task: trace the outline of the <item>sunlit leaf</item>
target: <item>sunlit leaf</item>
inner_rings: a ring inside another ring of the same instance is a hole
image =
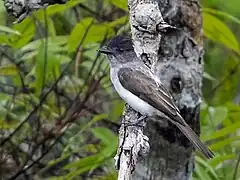
[[[240,128],[240,122],[237,122],[233,124],[218,130],[214,132],[209,136],[205,136],[203,135],[202,139],[206,141],[208,140],[215,139],[221,137],[223,137],[227,135],[235,133],[238,128]]]
[[[88,123],[84,126],[83,127],[81,131],[79,132],[81,133],[86,130],[88,130],[89,126],[90,127],[95,123],[102,120],[107,118],[108,116],[108,115],[104,113],[104,114],[95,115],[89,123]]]
[[[95,165],[93,164],[97,164],[100,161],[102,161],[102,156],[103,158],[102,154],[98,154],[96,155],[88,156],[86,157],[71,163],[67,164],[64,168],[64,169],[79,168],[77,169],[84,168],[84,170],[88,170],[92,168]]]
[[[215,126],[216,126],[220,123],[227,117],[228,113],[228,109],[224,107],[209,107],[208,110],[209,115],[211,123]]]
[[[67,180],[63,177],[49,177],[48,180]]]
[[[214,15],[218,15],[218,16],[226,18],[233,21],[234,22],[238,24],[240,24],[240,19],[239,19],[236,17],[232,16],[232,15],[227,13],[227,12],[222,11],[210,8],[203,8],[203,12],[209,13]]]
[[[107,23],[107,25],[111,27],[115,27],[119,25],[122,25],[128,23],[128,16],[124,16],[122,17],[121,17],[111,22]]]
[[[104,39],[105,35],[106,37],[110,37],[115,34],[114,33],[113,29],[103,24],[94,24],[94,19],[92,18],[86,18],[82,20],[75,26],[70,35],[68,43],[68,49],[70,52],[75,51],[79,44],[82,42],[82,46],[83,45],[90,43],[100,42]]]
[[[35,25],[30,17],[29,17],[25,19],[20,23],[12,25],[14,29],[21,33],[21,35],[20,37],[18,36],[11,37],[11,43],[12,47],[16,48],[20,48],[28,43],[34,37],[35,33]]]
[[[68,9],[78,5],[79,4],[85,1],[86,0],[72,0],[70,1],[69,1],[65,4],[58,4],[52,5],[47,8],[47,13],[48,15],[52,15],[58,13],[58,12],[62,12]]]
[[[220,179],[219,178],[213,167],[212,167],[208,164],[209,163],[199,157],[197,155],[195,158],[196,162],[197,162],[203,166],[207,168],[206,169],[205,172],[209,171],[216,180]]]
[[[87,171],[90,171],[92,169],[92,165],[95,165],[96,163],[96,161],[94,160],[89,161],[91,162],[91,165],[82,167],[83,168],[77,168],[77,170],[72,171],[68,174],[65,176],[64,175],[64,180],[71,180],[75,177],[78,176],[83,173]]]
[[[109,114],[109,118],[111,121],[115,121],[120,118],[120,117],[122,114],[125,103],[124,101],[120,100],[111,101],[113,102],[113,107],[110,113]]]
[[[203,75],[204,78],[209,80],[212,81],[216,81],[216,79],[206,72],[204,72]]]
[[[113,150],[115,146],[116,148],[117,143],[117,139],[118,139],[116,135],[117,134],[115,134],[110,130],[106,128],[100,127],[96,128],[93,128],[92,131],[95,136],[96,137],[102,140],[103,143],[107,145],[114,147],[113,148]]]
[[[13,75],[17,75],[18,74],[18,70],[16,66],[17,65],[6,65],[4,66],[0,66],[0,76]]]
[[[15,128],[18,124],[16,121],[12,122],[7,122],[4,120],[0,119],[0,130],[3,129],[10,129]]]
[[[36,60],[35,73],[36,78],[35,85],[37,92],[40,92],[42,87],[43,87],[44,83],[51,82],[49,81],[57,79],[60,74],[60,60],[58,56],[51,52],[46,52],[45,49],[45,44],[43,44],[40,48],[40,50]]]
[[[66,44],[68,39],[68,36],[57,36],[53,37],[49,37],[47,41],[48,41],[48,50],[58,52],[61,47],[63,52],[63,50],[64,50],[62,46]],[[38,50],[43,42],[47,40],[45,38],[41,38],[43,39],[40,39],[33,41],[29,43],[23,47],[21,49],[21,53],[27,52],[29,51]]]
[[[231,57],[225,61],[222,66],[224,66],[223,76],[216,84],[214,88],[215,89],[213,99],[214,104],[218,104],[219,103],[221,104],[226,102],[231,101],[235,98],[237,94],[239,78],[238,79],[239,69],[239,59],[238,59],[234,57]]]
[[[128,1],[126,0],[107,0],[115,6],[126,11],[128,10]]]
[[[50,37],[53,36],[57,35],[56,34],[55,26],[53,20],[52,21],[51,17],[45,15],[45,11],[43,10],[42,10],[37,14],[36,19],[40,21],[43,27],[45,28],[43,32],[41,33],[42,37],[42,38],[46,38],[44,36],[46,35]],[[46,30],[47,28],[48,32],[46,33],[45,29]]]
[[[217,141],[217,142],[210,145],[209,147],[213,150],[219,150],[219,149],[224,147],[228,145],[231,146],[234,141],[240,141],[240,136],[234,136],[236,137],[232,137],[224,139],[220,141]]]
[[[211,178],[205,171],[205,169],[198,164],[196,164],[195,167],[195,172],[200,179],[203,180],[211,180]]]
[[[231,160],[237,157],[235,156],[237,155],[231,154],[227,154],[229,155],[224,155],[218,156],[213,159],[212,158],[209,162],[209,164],[214,168],[220,164],[227,160]]]
[[[40,39],[33,41],[30,43],[29,43],[23,47],[22,47],[18,53],[21,55],[21,59],[23,60],[30,59],[36,57],[39,53],[39,52],[41,45],[46,39],[44,38],[45,39]],[[56,37],[51,37],[47,39],[48,44],[48,52],[55,53],[59,53],[59,57],[60,56],[62,56],[60,53],[65,52],[67,51],[67,47],[66,47],[68,36],[54,36]]]
[[[10,34],[14,34],[19,36],[22,34],[18,31],[10,28],[9,27],[0,25],[0,32],[9,33]]]
[[[237,52],[240,52],[239,49],[239,45],[237,40],[231,30],[220,20],[214,16],[210,14],[206,13],[203,13],[203,23],[204,35],[208,38],[219,43],[221,43],[225,45],[227,47]]]

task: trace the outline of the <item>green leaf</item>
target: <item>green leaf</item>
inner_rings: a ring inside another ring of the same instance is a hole
[[[219,43],[221,43],[227,47],[239,53],[239,45],[237,40],[234,35],[228,27],[220,20],[214,16],[205,12],[204,14],[203,12],[203,23],[204,35],[208,38]]]
[[[0,119],[0,130],[3,129],[11,129],[15,128],[18,124],[18,122],[16,121],[7,122],[7,121]]]
[[[106,24],[110,27],[114,27],[113,28],[120,25],[127,24],[129,19],[128,16],[125,16],[121,17],[117,19],[116,19],[113,21]]]
[[[238,86],[239,80],[239,74],[238,76],[239,70],[239,59],[236,58],[232,56],[229,58],[224,62],[222,62],[222,65],[224,68],[223,74],[219,81],[216,83],[215,87],[214,95],[212,101],[215,104],[220,104],[231,101],[236,97],[237,93]]]
[[[88,123],[84,126],[83,126],[79,132],[80,133],[81,133],[86,130],[90,127],[95,123],[102,120],[107,118],[109,116],[107,114],[103,113],[104,114],[95,115],[89,123]]]
[[[46,17],[47,21],[47,25],[46,23],[45,16],[45,12],[43,9],[41,10],[36,14],[38,15],[35,15],[36,19],[40,21],[43,27],[48,29],[48,37],[51,36],[55,36],[56,34],[55,26],[53,20],[52,21],[51,17],[48,16]],[[43,34],[45,34],[46,33],[44,29]]]
[[[35,33],[35,25],[32,19],[28,17],[29,18],[24,19],[21,23],[15,24],[13,26],[14,29],[21,33],[21,37],[17,36],[15,36],[11,37],[10,42],[11,42],[11,46],[15,48],[20,48],[29,42],[34,37]]]
[[[21,33],[18,31],[5,26],[0,25],[0,32],[2,32],[12,34],[19,36],[21,36]]]
[[[126,11],[128,11],[128,1],[126,0],[110,0],[111,3],[115,6]]]
[[[83,167],[71,172],[64,177],[64,180],[72,180],[74,177],[79,176],[79,175],[92,169],[92,165],[88,166]],[[97,163],[95,161],[91,161],[92,164]]]
[[[69,38],[68,43],[69,46],[68,47],[69,52],[71,52],[75,51],[79,44],[83,41],[82,45],[84,46],[85,45],[91,43],[100,42],[104,39],[105,35],[106,37],[110,37],[114,35],[114,33],[113,29],[103,24],[94,24],[94,19],[92,18],[86,18],[82,20],[81,21],[81,22],[76,25],[72,31]]]
[[[195,167],[195,172],[200,179],[203,180],[211,180],[210,176],[206,173],[204,168],[202,167],[200,166],[202,165],[196,164]]]
[[[240,122],[237,122],[224,128],[218,130],[214,132],[209,136],[204,136],[201,138],[205,141],[220,138],[218,137],[223,137],[227,135],[236,133],[236,131],[239,127],[240,129]]]
[[[67,42],[69,37],[67,36],[57,36],[53,37],[49,37],[48,40],[48,50],[54,52],[59,52],[59,48],[60,49],[64,50],[63,49],[62,45],[63,47]],[[24,53],[30,51],[39,50],[40,47],[43,42],[44,41],[47,39],[43,38],[41,39],[40,39],[33,41],[29,43],[23,47],[21,49],[21,53]]]
[[[53,15],[60,12],[63,12],[68,9],[78,5],[79,4],[85,1],[86,0],[73,0],[69,1],[65,4],[58,4],[52,5],[47,8],[47,14],[48,16]]]
[[[36,78],[35,85],[37,92],[40,92],[42,87],[45,79],[45,83],[50,82],[48,81],[55,80],[60,74],[60,62],[59,55],[49,51],[45,52],[45,43],[40,48],[40,50],[36,60],[35,71],[35,76]],[[45,58],[45,53],[46,53],[47,56]],[[60,56],[61,58],[61,55]]]
[[[238,19],[238,18],[231,15],[225,12],[219,10],[208,8],[203,8],[203,12],[209,13],[214,15],[218,15],[218,16],[226,18],[233,21],[234,22],[238,24],[240,24],[240,19]]]
[[[234,141],[238,141],[240,140],[240,136],[237,136],[233,137],[227,138],[212,144],[213,145],[208,146],[211,148],[209,149],[215,150],[219,150],[219,149],[224,147],[228,145],[231,146]]]
[[[67,180],[63,177],[48,177],[50,178],[46,178],[49,180]]]
[[[209,80],[212,81],[216,81],[216,79],[209,74],[210,73],[204,72],[203,75],[204,78]]]
[[[0,76],[18,75],[18,70],[16,66],[17,65],[6,65],[4,66],[0,66]]]
[[[208,172],[206,171],[210,171],[210,172],[215,179],[218,180],[219,179],[217,174],[213,168],[209,165],[207,161],[204,160],[197,156],[195,158],[196,162],[207,168],[205,171]]]
[[[72,178],[81,174],[84,172],[91,170],[93,170],[98,167],[102,165],[105,161],[107,161],[116,149],[116,147],[113,147],[114,142],[111,142],[113,143],[106,147],[108,148],[102,148],[98,154],[86,157],[71,163],[67,164],[64,168],[65,169],[72,169],[72,171],[72,172],[65,176],[66,179],[72,179]],[[112,136],[111,131],[109,135]],[[98,129],[99,133],[101,133],[99,129]],[[73,171],[73,169],[74,169],[76,170]],[[104,129],[103,127],[102,129]]]
[[[17,52],[21,55],[21,59],[23,60],[30,59],[36,57],[39,53],[40,48],[42,43],[47,40],[44,37],[43,39],[39,39],[31,42],[26,45],[19,50],[21,51]],[[54,53],[58,53],[60,57],[60,53],[65,52],[67,51],[66,44],[67,44],[68,36],[55,36],[53,37],[49,37],[47,41],[48,41],[48,52]]]
[[[117,100],[113,101],[113,107],[110,112],[109,114],[109,118],[111,121],[115,121],[119,119],[122,114],[124,106],[125,106],[125,102],[121,100]]]
[[[91,169],[94,165],[95,164],[96,164],[101,161],[102,161],[102,157],[103,158],[102,154],[96,154],[98,155],[94,155],[83,158],[74,162],[70,163],[65,166],[64,165],[64,169],[78,168],[79,169],[83,168],[87,170]]]
[[[228,113],[228,109],[224,107],[211,107],[211,105],[208,109],[210,119],[213,124],[213,126],[217,126],[219,124],[227,117]]]
[[[236,157],[236,155],[234,154],[227,154],[229,155],[224,155],[218,156],[213,159],[210,160],[209,163],[213,168],[215,168],[220,164],[227,160],[235,159]]]
[[[105,145],[110,146],[114,149],[115,146],[115,148],[117,147],[117,143],[118,139],[115,133],[114,133],[110,130],[106,128],[100,127],[96,128],[91,129],[91,130],[95,137],[99,138]]]

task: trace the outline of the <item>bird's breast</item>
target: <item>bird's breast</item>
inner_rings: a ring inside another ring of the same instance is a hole
[[[129,91],[122,86],[117,76],[117,73],[113,71],[109,72],[111,73],[110,77],[115,89],[121,98],[127,103],[136,111],[140,112],[143,115],[152,116],[156,111],[156,109],[154,108],[146,102],[141,99],[140,98]]]

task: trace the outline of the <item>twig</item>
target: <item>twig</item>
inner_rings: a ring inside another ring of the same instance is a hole
[[[78,77],[79,77],[79,67],[81,63],[82,55],[82,49],[80,46],[77,51],[77,54],[75,62],[75,71],[74,69],[75,73],[75,76]]]
[[[233,180],[236,180],[237,179],[237,175],[238,169],[240,162],[240,154],[239,152],[237,162],[235,168],[233,176]]]

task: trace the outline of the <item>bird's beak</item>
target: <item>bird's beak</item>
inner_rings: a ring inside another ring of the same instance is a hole
[[[99,49],[98,52],[105,54],[113,54],[113,52],[109,49],[107,47],[103,47]]]

